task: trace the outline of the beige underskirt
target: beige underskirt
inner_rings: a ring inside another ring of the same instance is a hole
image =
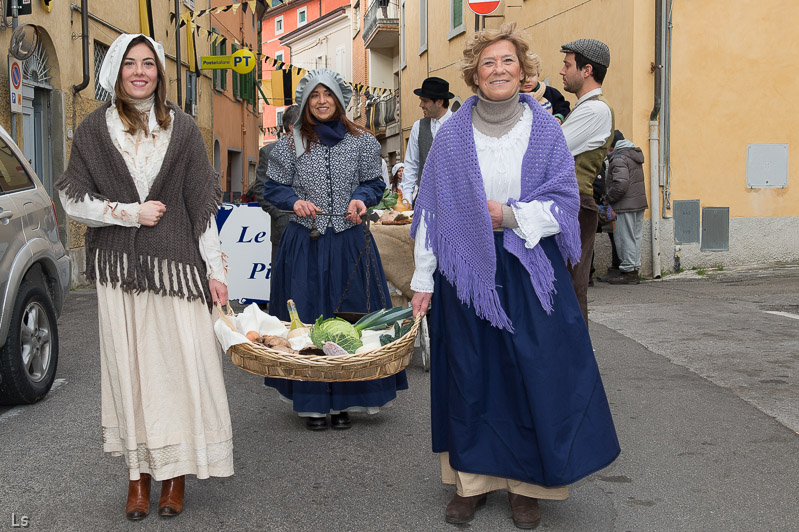
[[[203,302],[159,295],[146,291],[138,294],[126,293],[119,289],[97,283],[101,358],[101,410],[104,450],[115,456],[125,456],[130,480],[137,480],[141,473],[150,473],[157,481],[188,474],[204,479],[211,476],[224,477],[233,475],[232,430],[227,397],[222,372],[222,354],[215,336],[210,312]]]
[[[449,453],[440,453],[442,483],[456,486],[457,494],[463,497],[468,497],[499,490],[506,490],[515,494],[538,499],[559,500],[564,500],[568,498],[568,486],[552,488],[505,478],[486,475],[460,472],[452,468],[449,461]]]

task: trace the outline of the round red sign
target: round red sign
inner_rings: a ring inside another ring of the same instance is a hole
[[[497,9],[500,3],[500,0],[468,0],[467,3],[468,7],[477,15],[487,15],[491,13]]]

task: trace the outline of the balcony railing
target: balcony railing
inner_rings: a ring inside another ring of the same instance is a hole
[[[398,41],[399,17],[398,0],[374,0],[368,9],[365,18],[363,33],[363,41],[368,48],[374,36],[382,29],[391,29],[393,33],[386,42],[381,38],[381,47],[389,47],[390,44],[397,44],[392,41]]]
[[[397,122],[397,100],[396,96],[378,98],[368,101],[366,110],[367,116],[367,127],[376,135],[385,135],[388,127]]]

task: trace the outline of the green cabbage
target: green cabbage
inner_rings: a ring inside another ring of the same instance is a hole
[[[341,318],[332,318],[325,320],[320,316],[316,321],[310,332],[310,337],[313,344],[319,347],[323,346],[325,342],[333,342],[352,354],[363,344],[360,338],[360,333],[352,324]]]
[[[398,194],[391,191],[391,189],[387,187],[384,191],[383,195],[379,203],[374,206],[369,208],[367,212],[371,214],[375,210],[382,210],[389,209],[395,206],[398,200]]]

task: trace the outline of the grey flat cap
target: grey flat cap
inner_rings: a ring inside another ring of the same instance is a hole
[[[609,67],[610,61],[610,52],[608,46],[604,43],[600,41],[592,39],[579,39],[562,45],[560,53],[579,53],[590,61],[596,63],[605,67]]]

